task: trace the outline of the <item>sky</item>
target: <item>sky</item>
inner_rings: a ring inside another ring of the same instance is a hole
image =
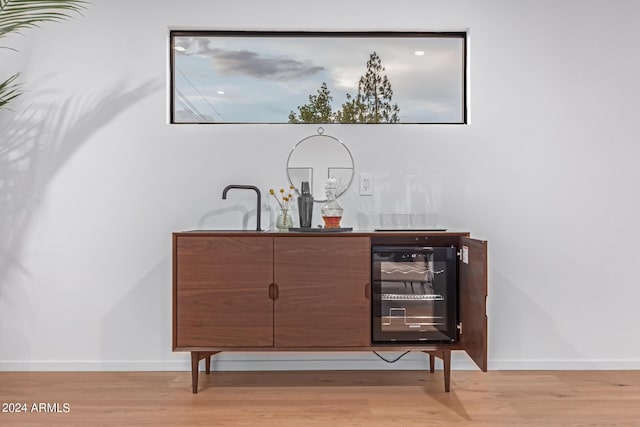
[[[258,37],[189,34],[189,36],[174,36],[175,121],[197,121],[263,123],[287,123],[290,111],[298,112],[298,107],[309,102],[309,95],[316,95],[322,84],[326,83],[331,92],[333,111],[338,110],[346,100],[346,93],[356,96],[359,78],[366,72],[366,63],[374,50],[380,58],[393,91],[392,103],[397,103],[400,109],[400,123],[459,123],[463,121],[464,39],[459,37],[327,37],[286,37],[278,34]]]

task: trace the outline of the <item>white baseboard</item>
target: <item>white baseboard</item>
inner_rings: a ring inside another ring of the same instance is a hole
[[[213,369],[222,371],[313,370],[416,370],[429,369],[426,355],[416,352],[407,354],[395,363],[388,363],[371,353],[243,353],[229,352],[213,356]],[[186,371],[191,370],[189,353],[176,354],[175,360],[157,361],[131,361],[127,360],[93,361],[74,360],[60,361],[0,361],[0,371]],[[458,355],[452,354],[452,369],[477,369],[473,363],[464,359],[458,360]],[[388,360],[393,360],[402,354],[402,352],[385,352],[380,354]],[[441,361],[436,359],[436,368],[441,370]]]
[[[351,354],[347,353],[303,353],[223,353],[213,358],[213,370],[226,371],[347,370],[418,370],[429,369],[425,355],[416,352],[408,354],[395,363],[387,363],[370,353]],[[0,371],[8,372],[25,371],[178,371],[190,371],[190,359],[188,353],[179,354],[172,360],[111,360],[105,361],[79,360],[46,361],[40,360],[18,361],[0,361]],[[497,371],[502,370],[640,370],[640,360],[508,360],[490,360],[488,364],[489,370]],[[455,353],[452,356],[452,370],[477,370],[478,368],[466,355]],[[385,358],[392,360],[402,353],[382,353]],[[436,369],[442,369],[441,361],[436,359]]]
[[[623,360],[568,360],[489,360],[488,367],[489,370],[565,370],[640,370],[640,360],[627,359]]]

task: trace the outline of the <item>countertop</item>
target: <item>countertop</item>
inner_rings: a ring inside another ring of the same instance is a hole
[[[470,233],[466,231],[440,230],[416,230],[408,229],[388,231],[366,230],[367,229],[359,230],[355,229],[351,231],[330,232],[310,231],[306,232],[300,231],[290,231],[268,230],[261,231],[251,230],[235,230],[213,229],[195,229],[176,232],[173,234],[206,235],[251,236],[287,236],[291,237],[298,236],[334,236],[338,237],[357,236],[373,237],[374,236],[470,236]]]

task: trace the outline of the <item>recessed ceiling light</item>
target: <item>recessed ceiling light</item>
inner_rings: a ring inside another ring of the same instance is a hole
[[[426,53],[424,51],[420,50],[416,51],[414,53],[415,56],[422,56]]]
[[[217,94],[222,95],[226,94],[225,93],[223,90],[219,90],[218,89]]]

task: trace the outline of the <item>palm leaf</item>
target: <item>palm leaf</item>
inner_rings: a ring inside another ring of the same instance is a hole
[[[12,76],[3,82],[0,82],[0,108],[2,108],[13,99],[19,96],[22,92],[20,88],[20,84],[14,82],[19,78],[17,77],[21,74],[17,73]]]
[[[58,22],[70,18],[72,13],[80,13],[88,2],[84,0],[0,0],[0,39],[10,33],[19,31],[22,29],[38,27],[41,22]],[[21,85],[15,82],[21,74],[17,73],[0,83],[0,109],[6,106],[9,102],[22,94]]]
[[[0,39],[9,33],[18,31],[22,29],[37,27],[43,22],[58,22],[70,18],[72,13],[79,13],[87,2],[83,0],[0,0]]]

